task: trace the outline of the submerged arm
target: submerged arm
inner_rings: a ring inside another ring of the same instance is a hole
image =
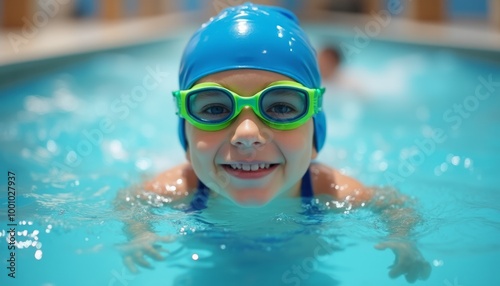
[[[424,258],[411,238],[412,232],[421,221],[421,218],[414,207],[411,199],[392,188],[378,188],[372,190],[373,195],[371,200],[369,201],[368,206],[372,211],[380,216],[386,227],[388,235],[384,240],[375,246],[378,250],[390,249],[394,252],[395,256],[394,264],[389,268],[391,269],[389,273],[390,277],[395,278],[404,275],[407,281],[412,283],[418,280],[425,280],[429,277],[431,270],[431,266]]]
[[[168,242],[174,239],[170,236],[160,236],[156,234],[152,225],[151,216],[151,208],[160,207],[175,201],[181,201],[186,198],[189,194],[188,190],[192,187],[190,183],[194,174],[188,164],[184,164],[173,168],[148,181],[143,186],[120,190],[114,202],[115,208],[120,214],[120,217],[124,223],[123,229],[129,242],[119,245],[119,250],[122,252],[124,263],[131,272],[138,272],[135,264],[148,268],[152,268],[151,264],[146,260],[146,256],[156,260],[163,260],[162,251],[165,252],[157,243],[162,242]]]
[[[389,275],[394,278],[399,276],[404,275],[408,282],[414,282],[419,279],[423,280],[427,279],[430,274],[431,269],[430,265],[423,257],[417,248],[415,243],[411,238],[412,232],[421,221],[421,217],[413,206],[413,201],[408,197],[394,189],[390,188],[368,188],[364,186],[356,180],[326,166],[320,164],[317,164],[311,167],[314,175],[313,182],[315,186],[315,193],[320,194],[324,193],[334,197],[338,205],[349,209],[359,207],[364,207],[371,210],[375,214],[379,216],[385,226],[388,233],[387,237],[374,247],[381,250],[389,248],[395,253],[395,261],[390,270]]]
[[[157,235],[154,231],[151,222],[147,219],[150,211],[149,206],[143,204],[141,196],[135,189],[120,190],[114,203],[115,209],[119,213],[124,225],[123,230],[127,237],[128,242],[118,245],[118,249],[122,253],[124,265],[133,273],[138,273],[136,264],[146,268],[152,268],[151,264],[144,258],[147,256],[155,260],[162,260],[165,258],[160,254],[161,248],[154,243],[171,241],[171,237],[162,237]]]

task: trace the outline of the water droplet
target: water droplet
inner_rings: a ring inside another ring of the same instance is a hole
[[[382,162],[380,162],[378,166],[379,170],[379,171],[383,171],[387,170],[388,166],[388,163],[384,161]]]
[[[464,167],[466,168],[470,168],[472,164],[472,160],[469,158],[465,158],[464,161]]]
[[[37,260],[41,260],[42,258],[42,256],[43,252],[39,249],[37,250],[36,251],[34,256]]]
[[[443,172],[447,171],[448,167],[448,164],[446,163],[442,163],[440,166],[440,170]]]
[[[47,150],[52,153],[56,153],[58,149],[58,147],[54,140],[48,140],[46,146]]]
[[[444,261],[442,260],[434,259],[432,262],[432,263],[435,267],[439,267],[444,265]]]

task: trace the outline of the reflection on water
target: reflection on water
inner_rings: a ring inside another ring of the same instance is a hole
[[[152,222],[159,234],[175,235],[176,240],[162,246],[170,252],[165,261],[155,262],[155,270],[142,269],[140,275],[130,275],[123,265],[117,246],[125,242],[120,214],[113,210],[113,202],[118,191],[140,183],[143,179],[186,159],[174,135],[177,122],[168,92],[177,88],[176,75],[181,43],[164,42],[144,47],[87,56],[62,68],[49,69],[46,74],[0,88],[0,160],[2,171],[15,171],[18,179],[17,206],[18,285],[151,285],[161,281],[168,285],[227,285],[235,281],[242,285],[370,285],[402,285],[404,279],[389,280],[386,269],[393,261],[392,253],[374,250],[373,245],[386,234],[381,221],[365,210],[305,214],[299,200],[288,201],[257,213],[225,206],[224,202],[213,200],[211,208],[200,213],[185,213],[182,205],[137,209],[136,216]],[[498,64],[451,51],[378,43],[374,42],[345,65],[347,84],[343,86],[332,84],[324,99],[328,115],[329,138],[319,160],[336,167],[370,185],[388,185],[387,174],[398,176],[396,188],[415,198],[423,221],[414,231],[413,235],[424,255],[434,266],[428,285],[446,285],[455,281],[463,285],[491,285],[500,278],[493,267],[499,263],[500,214],[497,170],[499,165],[498,145],[500,89],[495,83],[500,80]],[[458,126],[442,116],[456,105],[472,102],[481,77],[488,79],[492,75],[491,96],[470,110]],[[163,80],[143,97],[132,99],[132,93],[143,85],[143,79],[158,67]],[[0,191],[1,253],[6,249],[6,193]],[[422,147],[438,128],[443,130],[446,140]],[[165,50],[173,51],[165,57]]]
[[[178,278],[188,280],[195,286],[201,283],[216,284],[221,284],[221,280],[228,281],[236,281],[242,285],[276,285],[287,284],[316,285],[321,281],[330,285],[338,285],[334,278],[335,268],[330,268],[328,272],[320,271],[319,264],[323,264],[327,256],[341,250],[335,241],[328,242],[321,236],[321,228],[314,229],[310,224],[302,225],[298,222],[283,227],[284,222],[275,217],[267,219],[267,228],[250,228],[243,230],[248,233],[232,230],[233,225],[226,224],[222,226],[211,224],[209,228],[183,237],[181,242],[186,248],[185,253],[196,253],[197,262],[185,265],[189,270],[186,275]],[[255,233],[249,235],[250,231]]]

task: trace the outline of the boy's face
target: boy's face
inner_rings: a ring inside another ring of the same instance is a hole
[[[303,125],[295,129],[285,131],[273,129],[260,120],[251,108],[245,108],[234,120],[232,124],[226,128],[218,131],[203,131],[186,122],[185,128],[188,145],[187,157],[199,179],[209,188],[241,205],[264,205],[278,195],[290,196],[299,196],[301,179],[308,168],[311,160],[316,157],[316,152],[313,146],[313,123],[311,119]],[[262,90],[272,82],[291,79],[280,74],[258,70],[244,69],[216,73],[203,78],[197,82],[216,82],[242,96],[251,96]]]

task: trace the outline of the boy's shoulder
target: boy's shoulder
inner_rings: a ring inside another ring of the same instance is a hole
[[[190,194],[196,187],[198,181],[193,169],[189,163],[185,163],[167,170],[161,173],[152,179],[145,182],[143,186],[145,191],[156,193],[163,196],[167,196],[173,198],[183,198]]]
[[[372,196],[372,191],[354,178],[348,176],[343,174],[337,170],[321,163],[313,163],[310,167],[310,172],[315,195],[327,195],[331,196],[336,200],[343,201],[347,199],[355,203],[362,203],[370,200]]]

